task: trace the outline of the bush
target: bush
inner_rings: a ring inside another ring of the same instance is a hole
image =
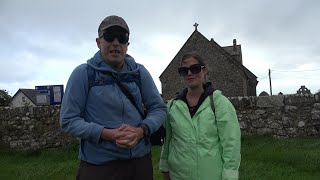
[[[8,106],[10,103],[12,98],[8,93],[8,91],[4,90],[0,90],[0,106]]]

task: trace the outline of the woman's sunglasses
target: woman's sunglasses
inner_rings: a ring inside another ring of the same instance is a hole
[[[106,41],[110,43],[114,41],[115,39],[116,37],[117,39],[118,40],[120,44],[124,44],[128,42],[129,41],[129,37],[127,33],[105,33],[104,32],[103,37]]]
[[[204,68],[204,65],[200,64],[194,64],[192,65],[188,68],[186,67],[182,67],[178,68],[178,72],[180,76],[187,76],[189,71],[189,69],[192,74],[197,74],[201,72],[202,68]]]

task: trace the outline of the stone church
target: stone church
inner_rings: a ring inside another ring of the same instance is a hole
[[[176,93],[181,91],[184,87],[177,70],[180,65],[180,60],[185,53],[194,52],[198,53],[199,55],[203,57],[208,67],[208,81],[210,81],[214,84],[215,88],[221,90],[225,96],[231,97],[242,96],[256,96],[256,87],[258,83],[257,78],[254,74],[243,65],[242,60],[242,56],[241,45],[237,45],[236,40],[233,40],[233,45],[231,46],[222,47],[216,42],[213,39],[209,40],[200,33],[197,29],[197,24],[195,24],[195,30],[187,40],[180,50],[159,77],[162,85],[162,95],[164,99],[170,99],[175,97]]]

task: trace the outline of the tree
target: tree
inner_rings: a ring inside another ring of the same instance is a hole
[[[8,91],[5,90],[1,90],[0,88],[0,106],[8,106],[10,103],[12,98],[9,94]]]

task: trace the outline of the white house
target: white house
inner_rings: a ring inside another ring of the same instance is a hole
[[[36,106],[35,89],[19,89],[12,98],[10,105],[13,107],[19,107],[30,106],[34,107]]]

